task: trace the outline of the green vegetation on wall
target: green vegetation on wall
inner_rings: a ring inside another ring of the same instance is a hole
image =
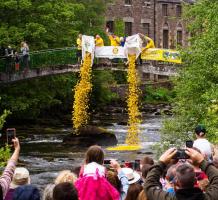
[[[125,32],[125,25],[123,20],[119,18],[117,19],[116,19],[114,23],[115,23],[115,34],[120,37],[124,36]]]
[[[193,5],[186,6],[184,9],[185,13],[185,20],[187,21],[188,29],[192,36],[190,42],[190,47],[183,49],[183,66],[180,71],[179,76],[175,78],[174,82],[175,86],[176,97],[173,102],[174,108],[173,110],[174,116],[173,118],[164,122],[164,127],[162,131],[162,143],[166,148],[170,144],[184,144],[184,141],[193,137],[193,132],[194,128],[198,123],[205,124],[207,129],[207,137],[213,142],[217,142],[218,130],[218,58],[218,36],[217,32],[218,28],[218,14],[217,16],[218,7],[217,0],[199,0]]]

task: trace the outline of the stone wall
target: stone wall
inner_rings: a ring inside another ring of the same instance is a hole
[[[146,30],[145,26],[149,23],[149,36],[154,40],[157,47],[163,47],[163,29],[167,29],[169,33],[169,40],[168,44],[169,48],[175,48],[177,43],[177,31],[182,31],[182,45],[187,47],[188,41],[187,43],[188,33],[186,30],[185,24],[182,20],[177,14],[176,9],[177,11],[177,6],[181,6],[182,0],[132,0],[132,5],[125,5],[125,0],[114,0],[114,3],[109,5],[106,15],[106,21],[114,21],[119,18],[126,22],[132,22],[132,34],[139,33],[139,32],[145,34]],[[167,4],[167,16],[163,16],[162,8],[163,4]]]

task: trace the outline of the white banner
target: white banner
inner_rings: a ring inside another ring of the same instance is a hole
[[[82,57],[84,60],[85,52],[87,52],[91,53],[92,57],[92,62],[94,58],[95,45],[95,41],[93,36],[89,36],[83,35],[82,38]]]
[[[124,47],[120,46],[105,46],[103,47],[96,47],[95,50],[95,57],[100,58],[107,58],[111,59],[116,58],[126,58],[125,54],[124,53]]]
[[[128,56],[128,54],[136,54],[136,58],[137,57],[140,55],[142,47],[142,44],[143,42],[139,35],[140,34],[137,34],[130,36],[126,38],[125,46],[124,47],[124,51],[127,58]]]

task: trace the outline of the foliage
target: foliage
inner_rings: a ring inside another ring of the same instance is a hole
[[[39,79],[33,79],[21,82],[18,84],[12,84],[7,87],[0,87],[0,96],[2,97],[2,101],[0,103],[0,108],[5,108],[9,110],[13,113],[12,117],[16,119],[36,119],[40,115],[42,111],[51,110],[52,115],[56,116],[58,110],[70,110],[69,105],[71,105],[72,99],[72,91],[71,93],[72,88],[76,83],[77,79],[77,75],[58,75],[60,76],[47,77]]]
[[[170,102],[175,96],[175,95],[174,91],[170,90],[166,88],[162,87],[155,88],[151,86],[146,86],[145,90],[145,94],[144,101],[147,103],[152,103],[150,102],[155,103],[166,102]]]
[[[124,36],[125,32],[125,27],[124,23],[122,19],[119,18],[115,20],[115,34],[120,37],[123,36]]]
[[[112,102],[113,101],[117,100],[118,98],[117,94],[112,92],[110,88],[111,86],[116,85],[116,82],[111,71],[94,71],[92,80],[93,82],[93,89],[91,99],[92,104],[91,102],[92,107],[98,106],[99,108],[99,105],[104,105]]]
[[[0,148],[0,167],[4,167],[5,166],[7,162],[10,157],[10,148],[7,144],[5,147]]]
[[[113,71],[112,74],[117,84],[127,84],[127,72],[123,71]]]
[[[4,110],[2,115],[0,115],[0,130],[1,130],[5,122],[6,117],[10,114],[11,114],[11,112],[7,110]]]
[[[213,142],[217,142],[218,128],[218,59],[217,61],[218,54],[218,36],[217,32],[218,28],[218,7],[217,0],[199,0],[193,5],[188,5],[184,8],[185,12],[185,16],[191,36],[192,36],[190,40],[191,44],[190,47],[183,50],[183,57],[184,65],[181,70],[178,77],[174,79],[175,89],[177,95],[174,101],[174,110],[173,108],[174,115],[173,119],[167,120],[164,123],[164,127],[162,131],[162,141],[167,141],[172,144],[184,143],[187,138],[192,138],[194,127],[199,123],[205,124],[208,130],[207,137]]]
[[[102,32],[102,27],[104,24],[104,14],[107,3],[103,0],[91,0],[87,1],[77,0],[58,0],[52,1],[36,0],[38,1],[28,0],[17,1],[11,0],[0,0],[0,45],[6,46],[10,44],[17,48],[22,41],[27,41],[31,50],[68,46],[72,46],[79,32],[87,34],[93,34]]]

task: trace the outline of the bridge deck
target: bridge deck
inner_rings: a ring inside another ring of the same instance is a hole
[[[4,57],[0,59],[0,84],[9,83],[29,79],[46,76],[61,74],[76,72],[79,72],[80,67],[77,63],[76,48],[73,47],[69,48],[51,49],[45,50],[32,52],[30,53],[29,68],[27,72],[22,56],[20,54],[19,68],[16,72],[15,61],[15,57]],[[160,64],[160,62],[153,62],[145,61],[142,65],[138,65],[138,70],[143,73],[166,76],[176,76],[176,69],[175,65],[168,63]],[[127,67],[120,59],[118,64],[113,62],[116,60],[101,59],[98,64],[94,64],[93,69],[96,70],[109,70],[116,71],[118,70],[123,71],[127,71]],[[93,63],[97,63],[97,59],[96,61]]]

